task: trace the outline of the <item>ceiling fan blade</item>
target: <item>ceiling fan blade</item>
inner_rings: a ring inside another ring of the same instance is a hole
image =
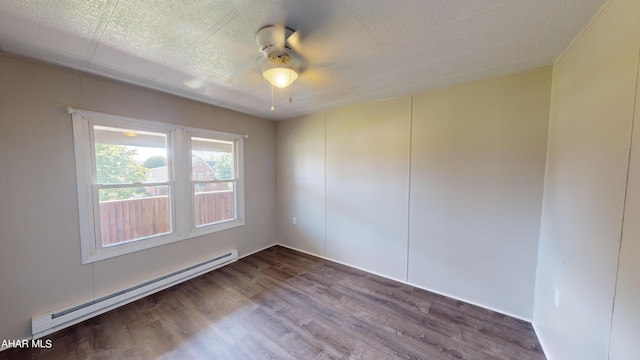
[[[224,86],[231,86],[236,85],[257,74],[262,78],[261,74],[261,70],[266,66],[266,61],[262,55],[253,59],[239,63],[234,70],[218,80],[218,83]]]
[[[294,31],[286,40],[286,44],[294,51],[299,54],[301,54],[301,47],[300,32],[298,31]]]
[[[312,66],[305,70],[301,75],[299,79],[300,82],[308,86],[316,88],[326,86],[331,84],[335,82],[336,80],[335,76],[321,65],[319,66]]]

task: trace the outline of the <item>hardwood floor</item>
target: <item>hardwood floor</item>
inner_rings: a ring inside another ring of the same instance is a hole
[[[53,345],[51,349],[10,349],[0,352],[0,359],[329,359],[546,359],[529,323],[471,305],[285,248],[275,246],[234,263],[48,336]]]

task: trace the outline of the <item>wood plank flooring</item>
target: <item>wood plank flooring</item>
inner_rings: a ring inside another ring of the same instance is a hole
[[[219,269],[53,334],[44,338],[52,341],[52,349],[10,349],[0,352],[0,359],[330,359],[502,359],[536,360],[545,358],[534,332],[528,323],[484,309],[282,247],[275,246]]]

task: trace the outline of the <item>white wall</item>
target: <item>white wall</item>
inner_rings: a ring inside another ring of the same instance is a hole
[[[551,70],[547,68],[413,96],[360,105],[276,123],[278,230],[278,241],[283,244],[455,297],[525,319],[531,319],[534,279],[544,166]],[[295,216],[299,224],[293,225],[290,219]]]
[[[546,148],[547,124],[551,79],[551,68],[516,75],[428,93],[414,97],[412,132],[409,265],[409,282],[523,318],[532,319],[533,298]]]
[[[640,105],[640,80],[636,85],[635,109],[629,172],[623,222],[621,246],[620,250],[611,334],[610,359],[615,360],[628,359],[640,353],[640,302]],[[637,72],[640,73],[640,61]]]
[[[247,115],[148,90],[74,72],[0,55],[0,174],[0,300],[0,339],[21,339],[31,335],[31,317],[174,270],[234,247],[243,255],[275,243],[275,188],[274,123]],[[66,111],[67,106],[215,130],[250,135],[245,144],[245,164],[246,226],[163,246],[85,265],[81,265],[75,169],[71,117]]]
[[[405,97],[331,111],[326,114],[326,183],[326,257],[395,279],[406,280],[407,229],[409,178],[409,149],[411,98]]]
[[[619,275],[614,323],[612,359],[637,359],[640,330],[637,324],[640,297],[637,290],[638,268],[638,229],[630,224],[638,222],[636,210],[637,176],[633,173],[625,218],[623,253],[619,264],[619,257],[631,135],[637,86],[638,56],[640,49],[640,2],[633,0],[612,0],[559,60],[554,68],[549,130],[549,139],[534,309],[534,324],[549,359],[569,360],[607,359],[609,354],[613,307],[616,294],[616,279]],[[554,305],[555,289],[559,290],[559,306]]]
[[[282,198],[286,198],[292,200],[287,202],[281,201],[277,203],[277,228],[281,239],[290,239],[296,242],[288,244],[304,251],[326,257],[325,229],[325,112],[300,118],[296,121],[289,121],[279,122],[277,128],[279,140],[276,147],[277,175],[277,194]],[[292,225],[293,217],[296,217],[296,226]]]

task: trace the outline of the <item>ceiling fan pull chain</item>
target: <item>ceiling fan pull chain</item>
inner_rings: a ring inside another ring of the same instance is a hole
[[[290,92],[289,101],[291,104],[292,100],[292,83],[291,76],[292,78],[291,71],[289,73],[289,84],[290,82],[289,89],[289,94]],[[291,70],[291,66],[289,66],[290,71]]]
[[[270,110],[273,111],[275,111],[274,102],[274,88],[272,84],[271,89],[271,106]]]

